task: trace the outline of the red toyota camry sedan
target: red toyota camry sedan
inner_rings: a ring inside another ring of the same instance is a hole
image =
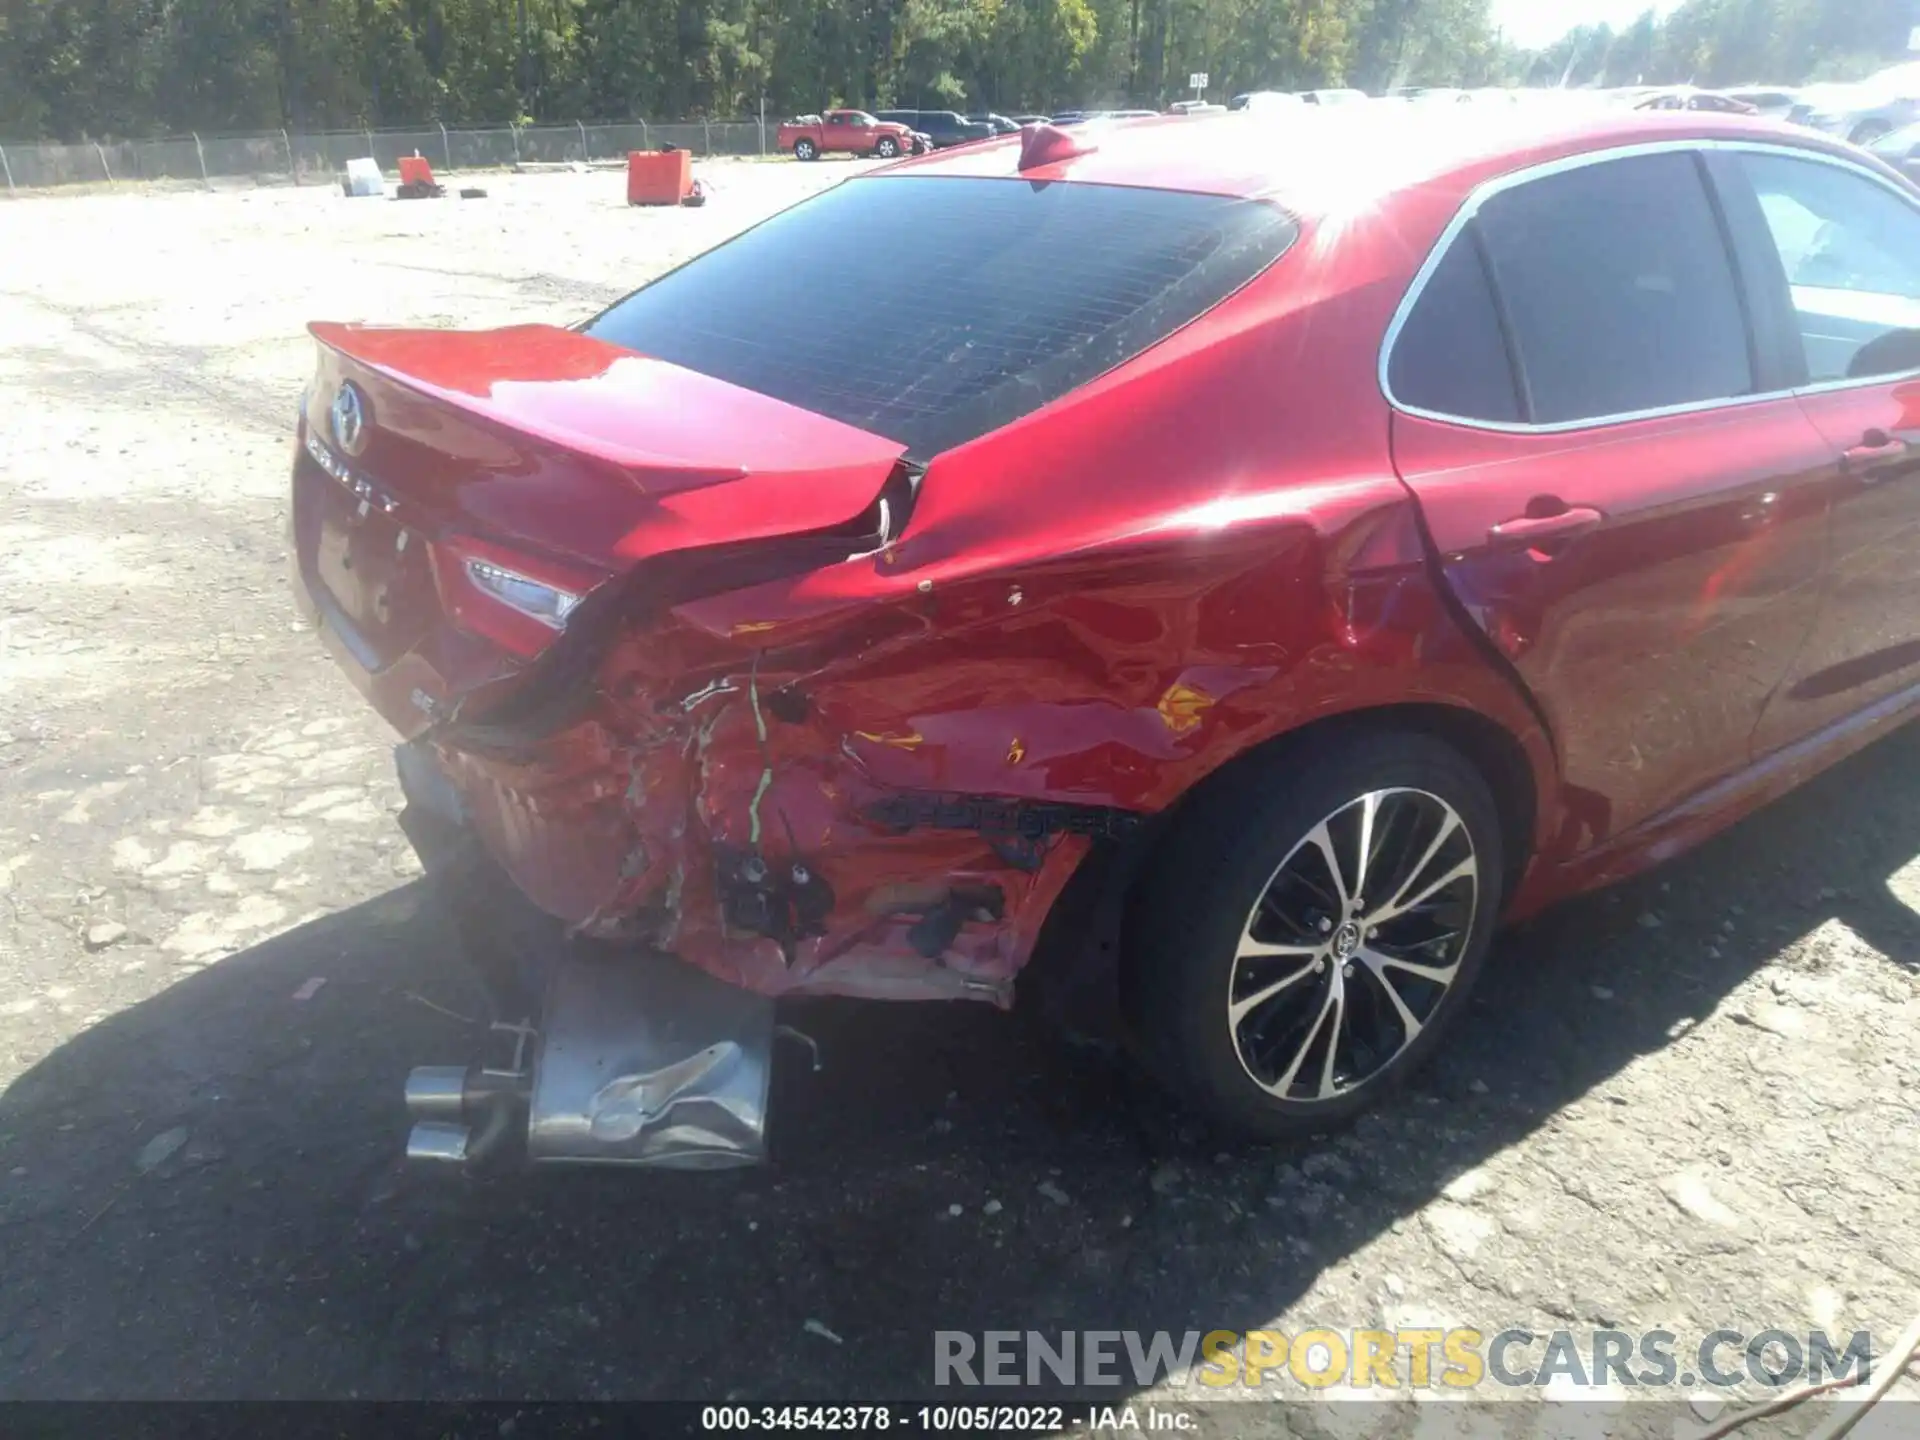
[[[1913,715],[1920,684],[1920,191],[1858,149],[1733,115],[1374,109],[1026,131],[862,175],[754,227],[578,325],[435,333],[321,324],[293,476],[300,594],[343,668],[399,732],[409,834],[450,886],[539,918],[509,931],[528,1005],[510,1063],[414,1072],[415,1154],[469,1160],[509,1134],[537,1159],[717,1166],[759,1155],[777,995],[1010,1001],[1031,958],[1109,956],[1128,1040],[1147,1065],[1221,1124],[1262,1136],[1329,1127],[1377,1100],[1440,1044],[1500,923],[1670,857]],[[910,274],[878,283],[859,255],[913,256]]]

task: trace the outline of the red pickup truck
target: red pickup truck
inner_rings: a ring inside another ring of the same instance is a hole
[[[879,121],[866,112],[855,110],[833,110],[821,115],[808,115],[780,124],[776,148],[793,153],[798,160],[811,161],[826,153],[844,152],[887,159],[904,154],[923,154],[929,142],[902,124]]]

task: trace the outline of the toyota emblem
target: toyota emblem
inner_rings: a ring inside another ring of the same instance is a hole
[[[364,448],[366,440],[366,406],[360,391],[349,381],[339,387],[331,407],[331,423],[335,440],[345,453],[357,456]]]

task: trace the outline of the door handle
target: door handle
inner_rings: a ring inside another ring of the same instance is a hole
[[[1543,540],[1564,538],[1599,525],[1604,518],[1602,512],[1589,506],[1567,507],[1549,515],[1523,515],[1493,525],[1488,532],[1489,542],[1498,545],[1531,545]]]
[[[1885,430],[1874,428],[1865,432],[1860,443],[1841,452],[1841,469],[1850,473],[1857,469],[1867,471],[1863,478],[1870,483],[1878,477],[1871,472],[1879,463],[1903,457],[1910,447],[1905,439],[1889,435]]]

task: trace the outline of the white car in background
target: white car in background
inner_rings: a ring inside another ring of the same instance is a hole
[[[1803,92],[1799,103],[1789,113],[1788,120],[1866,146],[1920,119],[1920,62],[1911,62],[1886,69],[1858,84],[1815,87]]]
[[[1234,97],[1228,108],[1252,113],[1289,113],[1301,110],[1306,102],[1298,95],[1290,92],[1268,91],[1256,91]]]

